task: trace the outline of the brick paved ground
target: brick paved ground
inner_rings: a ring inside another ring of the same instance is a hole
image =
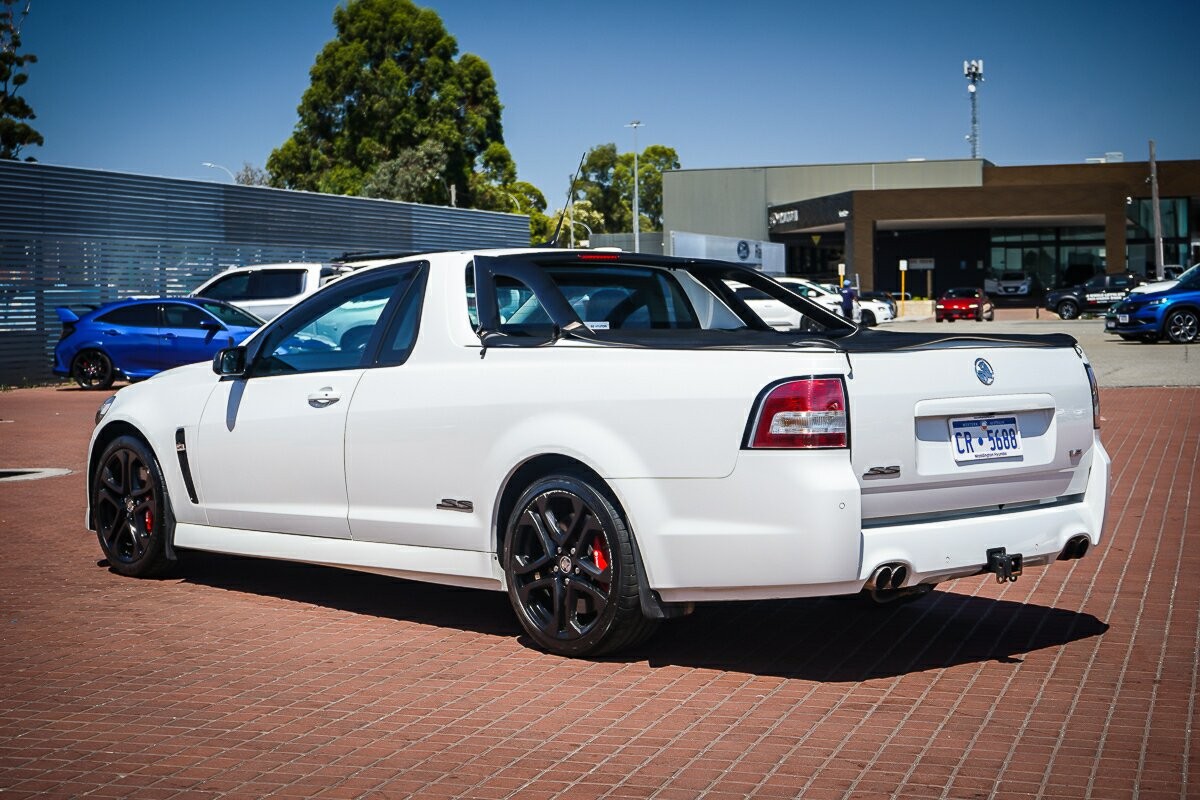
[[[1200,798],[1197,691],[1200,638],[1200,551],[1200,388],[1103,390],[1104,438],[1115,459],[1108,539],[1084,560],[1030,570],[1018,583],[999,586],[989,578],[964,579],[907,607],[871,611],[834,599],[717,605],[668,626],[646,647],[621,658],[571,662],[530,649],[501,594],[443,588],[327,569],[206,555],[189,558],[174,578],[146,581],[121,578],[99,565],[99,547],[82,530],[82,475],[0,485],[0,797],[305,797],[640,798],[841,797]],[[80,467],[98,395],[64,388],[0,392],[0,467]]]

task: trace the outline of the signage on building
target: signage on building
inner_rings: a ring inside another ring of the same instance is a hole
[[[772,211],[769,213],[768,220],[769,227],[775,227],[782,225],[795,223],[799,221],[799,211],[796,209],[787,209],[789,210]]]
[[[748,265],[768,273],[781,274],[785,272],[785,249],[784,244],[721,236],[673,231],[670,234],[671,254],[682,257],[714,259]]]

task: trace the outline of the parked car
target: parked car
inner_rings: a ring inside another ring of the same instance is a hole
[[[946,580],[986,574],[1007,582],[1033,566],[1081,556],[1102,537],[1110,461],[1098,438],[1098,394],[1089,364],[1072,337],[1060,334],[972,337],[858,328],[756,271],[728,263],[626,253],[525,249],[431,254],[355,271],[286,311],[241,345],[220,351],[210,365],[193,365],[123,389],[102,404],[88,449],[88,519],[114,572],[134,576],[155,574],[188,549],[301,561],[505,592],[531,641],[550,652],[578,656],[611,652],[646,639],[661,619],[687,614],[697,602],[862,593],[876,602],[912,599]],[[319,324],[381,299],[366,347],[311,346]],[[758,289],[802,315],[800,329],[778,332],[736,295],[730,282]]]
[[[995,312],[994,304],[987,294],[981,289],[969,287],[959,287],[946,290],[935,302],[935,322],[952,321],[959,319],[973,319],[977,321],[994,320]]]
[[[1064,320],[1076,319],[1081,313],[1101,311],[1120,301],[1135,287],[1145,282],[1142,277],[1131,273],[1095,275],[1082,284],[1050,291],[1046,294],[1045,301],[1046,308],[1053,310]]]
[[[1036,295],[1040,289],[1040,283],[1036,275],[1028,274],[1021,271],[1005,271],[994,277],[985,278],[983,290],[990,295],[1001,296],[1025,297]]]
[[[318,263],[284,263],[280,264],[263,264],[231,268],[213,276],[191,292],[191,296],[228,302],[264,320],[270,320],[283,311],[311,294],[334,278],[351,271],[349,266]]]
[[[1106,331],[1116,334],[1127,340],[1141,339],[1150,343],[1165,338],[1174,343],[1192,344],[1200,341],[1200,269],[1193,267],[1181,277],[1174,286],[1157,292],[1131,293],[1106,314]]]
[[[860,300],[871,300],[883,303],[887,306],[893,319],[897,316],[898,310],[898,304],[896,299],[891,293],[884,291],[864,291],[859,293]]]
[[[1164,267],[1165,280],[1156,280],[1141,284],[1131,289],[1130,293],[1152,293],[1165,291],[1175,286],[1184,275],[1200,270],[1200,265],[1194,265],[1185,271],[1170,266]]]
[[[262,320],[224,302],[191,298],[121,300],[89,311],[60,307],[55,310],[62,324],[62,333],[55,350],[53,374],[74,378],[82,388],[107,389],[117,379],[139,380],[180,365],[210,360],[217,351],[240,342],[262,325]]]
[[[825,286],[799,277],[783,276],[776,278],[779,282],[796,292],[817,302],[837,314],[842,314],[841,297],[840,292],[831,290]],[[853,321],[871,327],[882,322],[892,321],[895,317],[894,308],[882,301],[857,295],[853,309]]]

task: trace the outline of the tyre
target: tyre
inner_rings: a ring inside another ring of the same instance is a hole
[[[646,640],[657,625],[642,614],[639,597],[639,578],[632,536],[624,519],[613,503],[584,477],[566,473],[541,478],[528,487],[517,501],[505,532],[503,562],[509,598],[523,628],[541,649],[564,656],[593,656],[618,650]]]
[[[90,389],[106,389],[111,387],[115,379],[115,371],[112,361],[102,350],[85,350],[77,354],[72,363],[71,373],[81,388]]]
[[[1068,299],[1060,302],[1057,307],[1056,311],[1060,317],[1065,320],[1071,320],[1076,319],[1079,315],[1079,304],[1074,300]]]
[[[863,311],[861,315],[861,321],[864,326],[869,327],[874,327],[877,323],[875,315],[872,311]]]
[[[1188,344],[1197,342],[1200,337],[1200,316],[1197,312],[1190,309],[1182,309],[1170,313],[1166,320],[1164,331],[1168,339],[1174,343]]]
[[[944,321],[944,318],[941,316],[935,316],[935,322],[940,323]]]
[[[112,570],[125,576],[146,577],[163,572],[169,563],[166,554],[166,541],[173,531],[174,519],[161,469],[153,453],[145,442],[133,436],[121,436],[107,446],[100,457],[91,485],[91,510],[99,542]]]

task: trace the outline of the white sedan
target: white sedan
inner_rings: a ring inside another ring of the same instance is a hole
[[[750,269],[718,262],[595,251],[514,250],[429,254],[355,271],[287,310],[240,346],[221,351],[212,364],[184,366],[122,389],[101,406],[90,442],[87,521],[115,573],[142,577],[166,570],[188,549],[317,563],[407,578],[507,592],[520,623],[538,646],[563,655],[596,655],[640,643],[664,619],[688,613],[697,602],[862,593],[878,603],[917,598],[942,581],[983,574],[1014,581],[1026,568],[1081,556],[1101,539],[1110,462],[1098,438],[1097,389],[1083,353],[1067,335],[949,336],[861,329]],[[775,330],[738,297],[730,281],[755,288],[794,310],[801,321],[792,331]],[[347,330],[346,315],[369,332],[348,345],[320,332]]]

